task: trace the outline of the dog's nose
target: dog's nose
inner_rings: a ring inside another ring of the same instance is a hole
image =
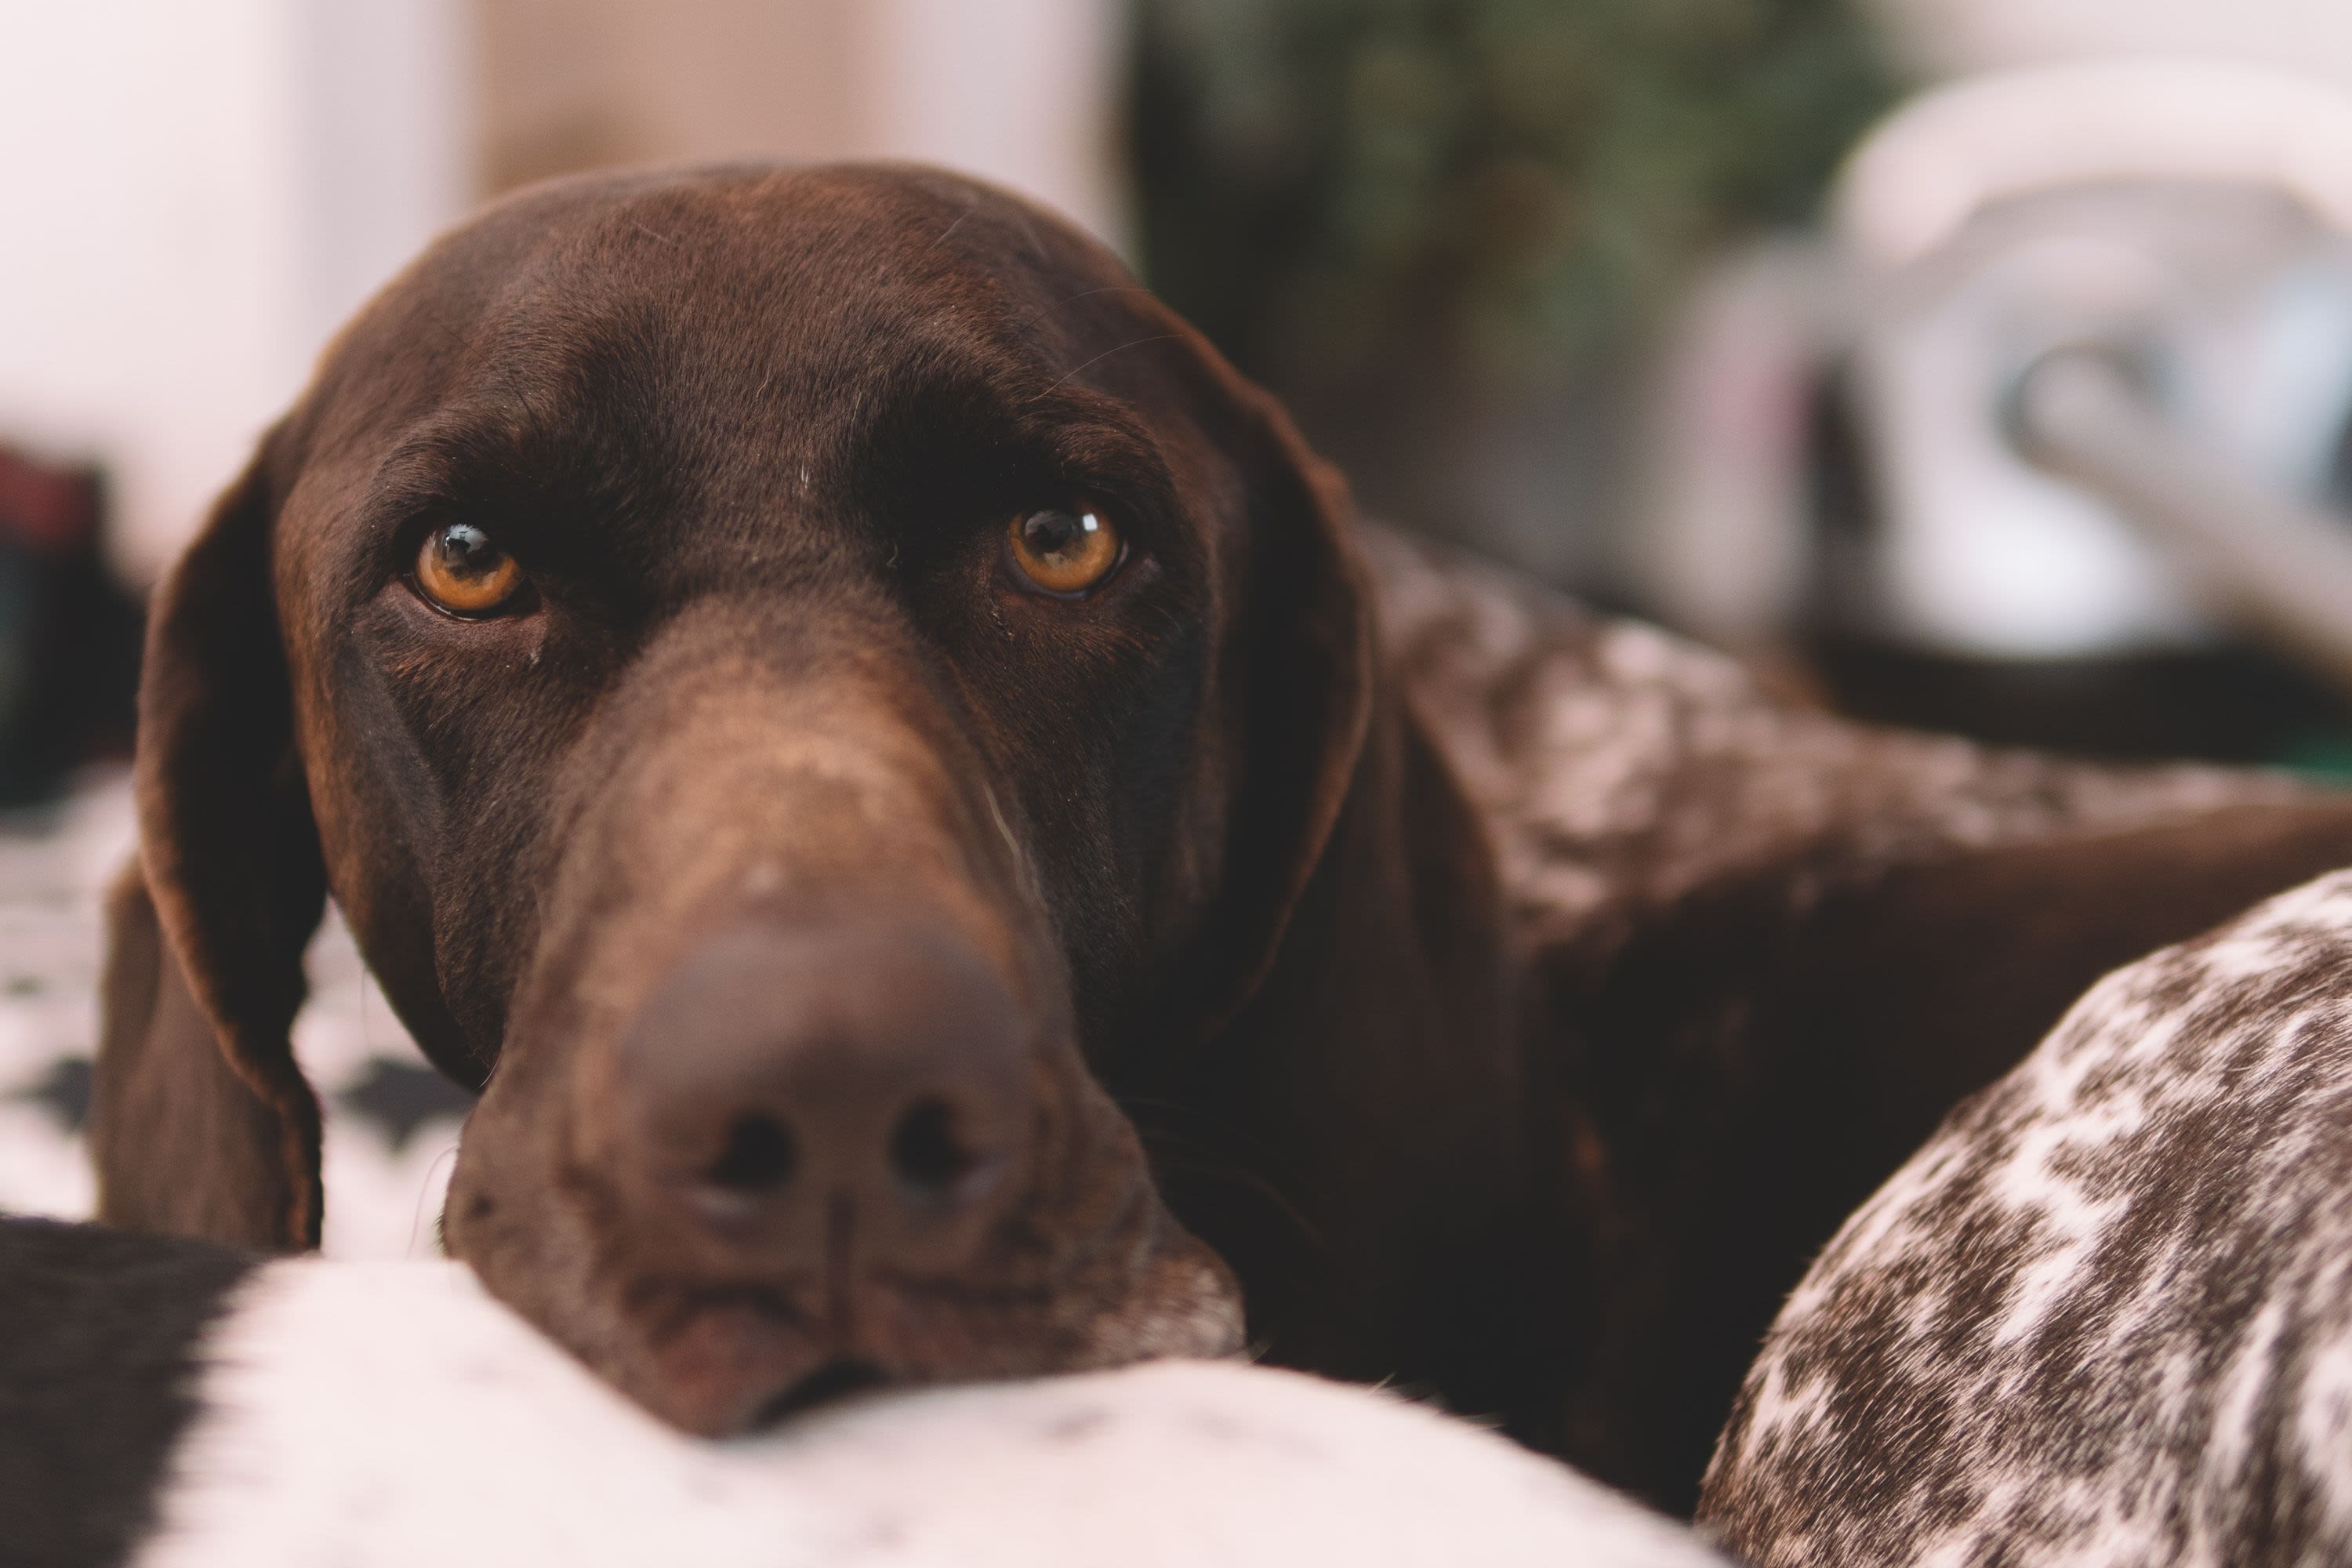
[[[1030,1123],[1024,1015],[1003,983],[966,940],[919,921],[867,919],[818,924],[740,926],[703,942],[669,975],[623,1039],[618,1068],[625,1115],[619,1179],[694,1237],[761,1271],[841,1276],[842,1270],[941,1273],[965,1260],[1021,1184]]]

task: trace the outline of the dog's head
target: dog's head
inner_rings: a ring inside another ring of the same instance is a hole
[[[1162,1209],[1134,1134],[1094,1075],[1129,1051],[1180,1048],[1249,994],[1347,795],[1367,719],[1369,642],[1339,489],[1275,406],[1089,240],[1000,192],[920,170],[730,168],[568,182],[516,197],[436,246],[351,325],[161,592],[147,659],[137,773],[144,878],[120,900],[97,1144],[113,1216],[287,1247],[317,1237],[318,1110],[288,1047],[304,945],[331,889],[407,1026],[436,1064],[482,1089],[452,1183],[445,1237],[495,1290],[654,1411],[691,1430],[726,1432],[836,1368],[914,1379],[1023,1373],[1235,1347],[1240,1316],[1226,1271]]]

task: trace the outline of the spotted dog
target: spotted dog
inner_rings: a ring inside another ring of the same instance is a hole
[[[2278,897],[2216,931],[2125,968],[2098,984],[2022,1066],[1969,1102],[1838,1234],[1786,1306],[1746,1383],[1706,1483],[1702,1513],[1762,1568],[1805,1563],[2280,1564],[2352,1561],[2352,872],[2335,873]]]

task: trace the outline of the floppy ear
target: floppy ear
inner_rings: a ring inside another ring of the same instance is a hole
[[[1228,828],[1222,892],[1207,923],[1194,994],[1208,1030],[1217,1027],[1247,1000],[1270,969],[1285,931],[1332,837],[1364,752],[1374,698],[1374,636],[1369,580],[1353,536],[1354,509],[1344,478],[1312,452],[1278,400],[1235,372],[1198,335],[1185,329],[1217,400],[1232,416],[1231,437],[1249,488],[1249,567],[1227,659],[1247,682],[1242,743],[1244,774]]]
[[[111,897],[92,1130],[102,1220],[123,1226],[272,1248],[315,1247],[321,1219],[319,1104],[293,1058],[289,1028],[305,994],[302,955],[323,911],[324,873],[293,735],[290,692],[270,576],[273,499],[266,443],[155,596],[142,672],[134,773],[141,847]]]

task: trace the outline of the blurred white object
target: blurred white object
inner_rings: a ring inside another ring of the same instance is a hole
[[[1654,375],[1633,489],[1634,525],[1626,531],[1624,569],[1648,605],[1678,626],[1724,647],[1754,650],[1786,637],[1809,603],[1815,565],[1810,439],[1818,382],[1843,318],[1823,250],[1812,242],[1787,239],[1765,243],[1732,256],[1702,279],[1686,300]]]
[[[1883,535],[1859,594],[1877,634],[1959,656],[2050,658],[2194,644],[2206,635],[2193,595],[2133,525],[2101,499],[2032,468],[2011,447],[1999,416],[2018,374],[2047,351],[2074,342],[2106,345],[2147,363],[2170,412],[2282,490],[2320,494],[2352,396],[2352,100],[2336,89],[2259,68],[2126,59],[2040,68],[1930,93],[1890,119],[1854,153],[1835,193],[1833,244],[1856,281],[1852,403],[1869,450]]]
[[[2250,66],[2139,58],[2031,68],[1932,91],[1889,117],[1851,157],[1833,195],[1832,233],[1810,265],[1783,260],[1761,301],[1753,261],[1717,284],[1717,300],[1748,299],[1744,321],[1772,306],[1813,343],[1810,356],[1786,340],[1742,374],[1786,408],[1787,444],[1748,463],[1756,497],[1726,510],[1738,477],[1716,473],[1706,496],[1695,495],[1675,453],[1724,446],[1723,420],[1702,417],[1731,337],[1703,334],[1669,362],[1653,469],[1666,477],[1641,569],[1645,588],[1669,616],[1735,642],[1783,635],[1808,621],[1921,652],[1982,659],[2118,656],[2202,645],[2217,635],[2211,595],[2108,498],[2039,468],[2014,447],[2001,417],[2021,374],[2053,348],[2095,344],[2139,365],[2161,414],[2256,484],[2306,505],[2332,500],[2352,415],[2352,96],[2310,79]],[[1843,538],[1825,535],[1812,415],[1842,404],[1861,488]]]
[[[2053,351],[2022,374],[2013,402],[2011,422],[2021,449],[2048,470],[2070,478],[2124,509],[2175,561],[2193,574],[2207,602],[2346,690],[2352,690],[2352,523],[2251,481],[2239,465],[2184,432],[2148,396],[2134,369],[2095,348]]]
[[[1833,196],[1837,237],[1860,264],[1877,272],[1904,268],[1955,239],[1963,225],[1999,201],[2073,186],[2137,181],[2208,181],[2274,189],[2294,198],[2337,232],[2352,226],[2352,101],[2340,88],[2285,71],[2201,60],[2132,58],[2028,68],[1961,82],[1915,99],[1874,130],[1850,157]]]
[[[459,1265],[305,1263],[270,1264],[253,1278],[210,1345],[197,1421],[176,1455],[156,1537],[135,1560],[143,1568],[333,1563],[347,1568],[709,1563],[1039,1568],[1107,1563],[1297,1568],[1303,1564],[1696,1568],[1722,1562],[1688,1531],[1505,1439],[1381,1393],[1237,1363],[1161,1362],[1110,1373],[866,1395],[803,1413],[765,1436],[719,1443],[684,1437],[655,1423],[497,1304]]]
[[[2352,87],[2352,8],[2336,0],[1867,0],[1867,5],[1893,35],[1900,51],[1915,68],[1942,78],[1969,75],[2064,58],[2150,51],[2282,67]]]

